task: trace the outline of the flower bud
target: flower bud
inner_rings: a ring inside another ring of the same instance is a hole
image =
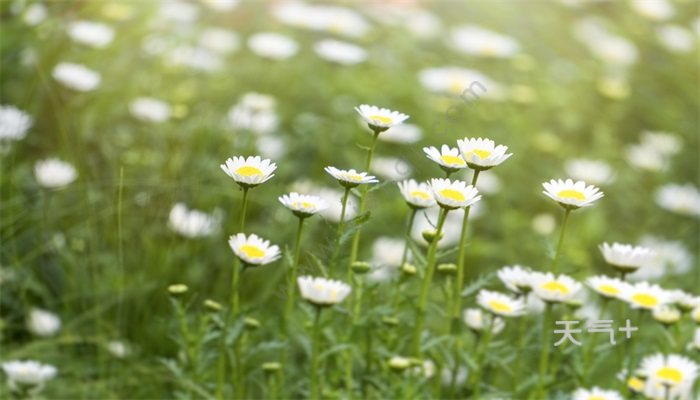
[[[679,321],[681,317],[681,314],[679,310],[673,307],[663,306],[655,309],[652,313],[654,319],[658,322],[666,326],[672,325]]]
[[[168,291],[172,296],[176,296],[181,295],[187,292],[188,291],[188,287],[186,285],[182,284],[176,284],[168,286]]]
[[[443,235],[441,232],[438,238],[438,234],[436,230],[427,230],[422,232],[422,236],[428,243],[432,243],[436,240],[438,240],[442,239]]]
[[[445,264],[440,264],[437,266],[437,270],[441,273],[445,274],[446,275],[456,275],[457,271],[457,265],[456,265],[452,263],[443,263]]]
[[[274,373],[280,370],[282,365],[278,362],[267,362],[262,364],[262,368],[264,372],[269,373]]]
[[[405,263],[402,265],[401,272],[407,275],[415,275],[417,271],[416,267],[412,264],[408,263]]]
[[[361,261],[356,261],[352,263],[351,268],[354,273],[359,275],[360,274],[364,274],[370,271],[371,267],[369,263]]]
[[[402,371],[410,367],[411,363],[410,359],[402,357],[396,356],[391,358],[388,362],[388,366],[393,370],[398,371]]]
[[[244,327],[250,330],[254,330],[260,327],[260,322],[256,319],[250,317],[245,317],[247,318],[244,318]]]
[[[382,317],[382,323],[383,323],[389,326],[396,326],[400,323],[399,322],[398,318],[389,316],[386,316]]]
[[[210,299],[206,299],[204,302],[204,305],[207,310],[213,312],[217,312],[222,310],[222,305],[219,303],[215,301]]]

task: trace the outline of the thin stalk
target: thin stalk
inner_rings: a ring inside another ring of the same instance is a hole
[[[540,357],[539,368],[539,380],[537,392],[538,394],[537,398],[547,398],[547,391],[545,388],[545,378],[547,374],[549,357],[551,330],[552,303],[547,302],[545,306],[542,329],[542,338],[543,338]]]
[[[406,229],[404,250],[403,251],[401,262],[399,266],[399,271],[407,261],[410,239],[410,235],[415,219],[418,210],[412,207],[409,215],[408,224]],[[399,305],[401,280],[399,276],[399,278],[394,286],[392,298],[392,308],[395,312],[397,310]]]
[[[568,219],[571,209],[566,208],[561,228],[555,255],[552,264],[552,270],[555,275],[558,270],[558,263],[560,256],[562,246],[566,227]]]
[[[288,274],[287,291],[288,293],[284,317],[285,332],[288,336],[290,318],[292,313],[296,295],[296,285],[301,249],[301,243],[303,224],[306,218],[299,218],[298,229],[297,229],[293,262]]]
[[[430,287],[435,270],[437,246],[447,214],[449,210],[442,208],[439,215],[436,231],[436,237],[429,247],[427,257],[426,274],[424,278],[419,299],[418,308],[416,315],[416,319],[414,327],[412,349],[415,356],[420,358],[420,340],[423,327],[426,310],[428,295]]]
[[[522,362],[525,343],[525,333],[526,321],[527,319],[525,314],[519,317],[517,330],[518,334],[517,350],[516,355],[515,361],[514,374],[515,394],[517,394],[518,385],[519,385],[522,374]],[[526,301],[525,296],[527,295],[523,295],[523,300]]]
[[[242,367],[241,344],[241,338],[239,337],[234,344],[234,360],[235,364],[233,368],[235,391],[236,397],[241,399],[245,397],[244,377],[244,368]],[[245,266],[238,268],[238,262],[235,263],[234,269],[233,280],[232,284],[233,290],[232,298],[231,315],[229,319],[229,327],[232,326],[233,321],[240,315],[240,276],[245,268]],[[245,334],[241,331],[241,335]]]
[[[242,206],[240,220],[240,232],[243,233],[244,231],[246,215],[247,207],[248,194],[249,188],[247,187],[243,187],[243,193]]]
[[[334,244],[334,249],[332,254],[330,266],[332,271],[334,270],[337,264],[337,260],[340,252],[340,241],[342,234],[344,230],[344,225],[347,206],[347,202],[350,192],[350,188],[346,186],[342,201],[340,220],[337,229]]]
[[[310,397],[315,400],[320,398],[320,389],[318,379],[318,360],[320,341],[320,320],[322,308],[319,306],[315,306],[315,314],[312,337],[312,349],[310,375]]]
[[[492,332],[496,317],[493,313],[490,316],[489,323],[485,327],[483,342],[481,347],[477,356],[477,365],[475,373],[473,382],[474,386],[474,398],[479,400],[481,389],[481,378],[484,368],[483,364],[486,353],[492,337],[493,332]]]
[[[584,370],[584,376],[588,382],[590,376],[589,372],[591,361],[592,353],[596,345],[597,340],[597,335],[593,335],[593,336],[584,356],[583,362]],[[608,304],[609,300],[607,297],[603,297],[601,306],[598,317],[600,321],[604,314]]]
[[[350,265],[356,261],[358,252],[360,239],[361,229],[357,229],[355,233],[353,238],[351,250]],[[373,136],[372,142],[368,152],[366,161],[365,170],[367,173],[370,170],[374,151],[379,134],[379,132],[375,132]],[[360,201],[359,206],[359,210],[358,215],[364,213],[366,205],[366,200],[368,189],[368,185],[362,185]]]

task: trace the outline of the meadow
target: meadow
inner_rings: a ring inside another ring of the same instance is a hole
[[[699,8],[693,0],[389,1],[298,2],[237,0],[61,1],[0,0],[0,370],[0,398],[91,399],[472,399],[700,399],[700,139]]]

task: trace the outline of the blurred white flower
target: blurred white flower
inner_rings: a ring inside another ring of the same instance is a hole
[[[518,295],[530,292],[532,288],[532,281],[534,276],[532,270],[528,267],[522,267],[519,265],[514,265],[512,266],[505,266],[497,271],[497,276],[506,287],[514,293]]]
[[[197,6],[189,2],[181,0],[169,0],[160,2],[160,7],[158,13],[158,18],[165,24],[173,22],[176,23],[189,24],[194,22],[198,19],[200,10]]]
[[[690,400],[694,397],[692,393],[693,386],[697,378],[700,367],[697,363],[686,357],[675,354],[666,354],[659,353],[645,357],[641,362],[640,371],[642,375],[646,377],[646,381],[644,389],[644,394],[647,398],[656,399],[667,399]]]
[[[64,62],[62,62],[55,66],[52,72],[53,78],[62,84],[67,88],[82,92],[86,92],[94,90],[99,86],[101,79],[100,74],[90,69],[83,65],[79,64]]]
[[[678,136],[672,133],[657,131],[643,131],[641,134],[641,144],[652,148],[663,156],[671,156],[677,154],[682,148],[682,142]]]
[[[24,11],[22,18],[25,23],[30,26],[36,26],[45,21],[48,16],[48,12],[46,8],[43,4],[39,3],[31,3]]]
[[[664,276],[668,273],[673,274],[681,274],[689,271],[693,263],[693,256],[680,242],[674,241],[669,241],[651,236],[647,236],[642,239],[640,243],[644,246],[652,249],[655,256],[634,273],[629,275],[629,280],[651,280],[660,278]]]
[[[438,243],[438,248],[448,248],[458,243],[461,235],[461,230],[464,213],[464,209],[457,209],[449,212],[446,218],[443,228],[443,238]],[[425,246],[427,243],[421,234],[427,230],[434,230],[436,226],[438,215],[440,209],[436,207],[423,210],[416,215],[414,225],[411,231],[411,237],[415,242]],[[470,219],[479,217],[482,213],[481,202],[477,202],[470,207]]]
[[[2,368],[7,376],[10,389],[14,390],[23,389],[29,390],[35,396],[43,387],[46,381],[53,379],[57,375],[57,370],[54,366],[31,360],[21,361],[17,360],[2,363]]]
[[[397,125],[379,135],[379,140],[389,142],[407,144],[415,143],[421,139],[423,134],[422,130],[419,126],[407,123],[402,123],[404,124]],[[366,127],[363,119],[362,125]]]
[[[171,64],[177,66],[184,66],[198,71],[211,72],[222,69],[224,62],[222,58],[216,53],[202,46],[188,46],[183,45],[173,48],[167,55],[167,61]]]
[[[692,23],[692,28],[696,35],[699,36],[700,36],[700,17],[696,18],[695,18]]]
[[[372,248],[372,263],[384,266],[388,266],[396,269],[400,266],[406,241],[404,239],[381,236],[374,241]]]
[[[239,37],[235,32],[225,29],[212,27],[204,30],[200,35],[199,40],[199,44],[205,48],[212,51],[223,55],[230,54],[238,50],[240,43]]]
[[[574,298],[581,288],[581,284],[570,277],[562,274],[556,276],[551,273],[544,273],[534,272],[532,279],[532,285],[533,293],[543,301],[552,302],[565,302]]]
[[[114,29],[108,25],[93,21],[79,20],[69,24],[68,29],[68,34],[72,40],[78,43],[97,48],[105,48],[112,42],[115,34]]]
[[[586,45],[591,53],[601,61],[607,64],[624,68],[636,63],[638,59],[638,52],[636,46],[632,42],[625,38],[613,34],[609,32],[602,21],[596,18],[586,17],[577,22],[574,26],[574,34],[582,43]]]
[[[463,95],[465,101],[471,101],[483,98],[497,100],[504,98],[505,92],[501,85],[479,71],[451,66],[446,67],[430,68],[424,69],[419,72],[419,80],[423,87],[429,91],[439,93],[450,95]]]
[[[236,8],[239,4],[241,0],[199,0],[204,4],[213,10],[218,11],[230,11]]]
[[[652,172],[657,172],[665,169],[667,165],[667,161],[663,154],[659,153],[654,147],[642,144],[631,144],[625,150],[625,154],[628,162],[633,166],[640,169]]]
[[[344,192],[340,190],[328,188],[321,188],[317,190],[317,194],[328,204],[328,207],[320,212],[323,217],[333,222],[339,222],[341,213],[342,205],[341,203]],[[355,217],[358,211],[358,203],[356,198],[351,194],[350,194],[347,201],[345,220],[349,220]]]
[[[364,4],[365,14],[369,16],[379,23],[393,28],[401,26],[410,32],[416,37],[420,39],[427,39],[436,37],[441,33],[442,27],[442,22],[437,16],[428,10],[418,7],[407,6],[403,3],[385,2],[368,2]]]
[[[442,385],[448,387],[452,386],[453,378],[453,368],[451,367],[444,366],[441,369],[440,376]],[[464,365],[460,364],[457,369],[457,373],[454,380],[456,386],[461,386],[465,384],[469,375],[469,373],[467,369]]]
[[[25,138],[27,132],[33,123],[33,118],[25,112],[11,105],[0,105],[0,141],[8,140],[9,141],[16,141]]]
[[[40,185],[46,188],[58,188],[66,186],[75,181],[78,175],[74,167],[68,163],[55,158],[51,158],[35,162],[34,174],[37,181]]]
[[[565,162],[565,170],[568,176],[571,176],[573,179],[586,181],[596,185],[601,185],[612,182],[614,178],[612,169],[609,164],[602,161],[589,159],[572,159]]]
[[[286,141],[282,137],[271,135],[263,135],[258,137],[254,140],[259,154],[266,158],[275,159],[281,159],[286,155],[288,147]]]
[[[61,329],[61,319],[55,314],[45,310],[36,308],[30,310],[26,323],[28,330],[35,335],[43,337],[53,336]]]
[[[344,65],[352,65],[360,63],[366,60],[367,56],[367,51],[363,48],[351,43],[330,39],[325,39],[315,43],[314,48],[315,52],[322,58],[329,61]]]
[[[501,181],[498,176],[491,172],[482,171],[479,176],[476,186],[480,193],[485,194],[492,195],[501,191],[502,185]]]
[[[319,277],[303,276],[297,279],[302,298],[318,306],[331,306],[341,302],[351,293],[351,287],[343,282]]]
[[[114,340],[107,343],[106,347],[108,351],[112,355],[117,358],[123,358],[127,357],[129,353],[129,349],[127,345],[122,341],[118,340]]]
[[[618,297],[628,303],[632,308],[639,309],[653,310],[658,307],[671,302],[671,297],[670,293],[659,286],[655,284],[651,284],[645,281],[641,281],[636,283],[622,286],[622,291]]]
[[[158,99],[147,97],[138,97],[129,104],[129,110],[134,117],[143,121],[157,123],[162,123],[167,121],[171,115],[171,107],[166,103]]]
[[[436,204],[429,187],[427,183],[423,182],[417,182],[412,179],[398,182],[398,188],[408,206],[416,210],[427,208],[434,206]]]
[[[541,213],[534,216],[531,222],[531,227],[533,231],[540,235],[544,236],[548,236],[555,230],[556,226],[556,219],[552,214],[548,213]]]
[[[599,248],[606,262],[619,270],[626,273],[635,271],[652,260],[654,256],[654,252],[649,248],[641,246],[635,246],[628,244],[623,244],[615,242],[611,245],[606,242],[600,245]]]
[[[410,165],[405,161],[398,158],[377,156],[373,159],[370,171],[378,176],[385,179],[395,181],[405,179],[411,176],[413,171]]]
[[[664,25],[656,29],[657,36],[662,45],[668,50],[675,53],[688,53],[693,51],[695,39],[687,29],[677,25]]]
[[[630,5],[632,9],[643,17],[653,20],[665,20],[671,18],[674,14],[674,10],[670,2],[666,0],[630,0]]]
[[[471,308],[463,310],[463,319],[466,325],[471,329],[477,332],[483,331],[487,326],[491,326],[491,330],[494,335],[499,333],[505,328],[505,322],[503,318],[497,317],[491,314],[485,314],[480,308]]]
[[[525,303],[519,298],[514,298],[508,295],[498,292],[481,289],[477,296],[477,303],[483,308],[490,313],[504,317],[518,317],[525,313]]]
[[[169,220],[168,224],[169,228],[183,236],[190,238],[195,238],[209,236],[219,231],[221,222],[221,216],[219,212],[215,212],[211,215],[198,210],[192,209],[188,209],[184,203],[176,203],[171,210],[169,214]]]
[[[298,43],[288,36],[276,33],[267,32],[253,34],[248,40],[248,47],[256,54],[261,57],[276,60],[285,60],[295,55],[298,51],[299,46]]]
[[[662,186],[656,191],[655,198],[657,204],[661,207],[669,211],[683,215],[700,217],[700,192],[696,187],[691,184],[687,184],[683,185],[671,183]]]
[[[275,112],[276,102],[272,96],[251,92],[244,95],[238,103],[231,108],[228,114],[228,120],[234,129],[249,130],[255,133],[262,134],[268,134],[274,132],[277,128],[279,124],[279,119],[277,113]]]
[[[592,389],[578,388],[573,394],[571,400],[593,400],[591,399],[600,400],[624,400],[620,393],[614,390],[605,390],[598,387],[593,387]]]
[[[499,58],[506,58],[511,57],[519,52],[519,44],[514,38],[474,25],[467,25],[459,27],[453,29],[450,37],[450,44],[457,50],[470,55]]]
[[[338,6],[330,5],[307,4],[302,2],[291,1],[289,2],[282,2],[273,8],[273,16],[281,22],[290,26],[317,31],[325,31],[331,33],[349,37],[359,37],[364,35],[369,30],[370,25],[362,15],[352,9]]]

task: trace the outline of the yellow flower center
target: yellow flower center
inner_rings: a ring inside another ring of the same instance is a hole
[[[237,174],[244,176],[249,176],[262,175],[262,171],[259,169],[255,167],[249,166],[245,166],[238,168],[236,171]]]
[[[357,182],[361,182],[363,178],[361,175],[357,174],[351,174],[347,173],[343,175],[346,180],[354,181]]]
[[[465,165],[465,162],[462,158],[458,156],[446,155],[442,155],[441,157],[442,161],[449,165],[458,165],[460,166]]]
[[[307,209],[309,208],[313,208],[314,205],[312,203],[306,202],[294,202],[293,205],[294,207],[299,208]]]
[[[337,299],[338,293],[337,289],[333,288],[329,290],[329,297],[331,301],[335,302]]]
[[[588,400],[606,400],[606,398],[602,396],[593,395],[588,397]]]
[[[644,389],[644,383],[645,382],[640,379],[635,377],[631,377],[627,382],[628,387],[635,391],[640,392]]]
[[[449,91],[452,93],[456,94],[460,94],[462,91],[462,87],[463,85],[461,80],[453,77],[449,85]]]
[[[393,120],[389,117],[380,115],[372,115],[368,118],[372,121],[376,123],[387,124],[391,124]]]
[[[241,250],[247,257],[252,258],[261,258],[266,254],[263,250],[256,246],[246,244],[242,246],[241,245]]]
[[[639,293],[632,296],[632,300],[636,303],[642,306],[647,308],[651,308],[655,307],[658,303],[658,299],[654,296],[649,294]]]
[[[425,192],[421,191],[412,191],[410,194],[411,196],[423,199],[428,200],[431,198],[429,194]]]
[[[599,291],[603,293],[611,295],[615,295],[619,294],[619,290],[615,287],[611,285],[609,285],[603,284],[598,287]]]
[[[569,289],[567,286],[560,282],[556,281],[551,281],[542,285],[543,288],[550,291],[557,291],[561,293],[562,294],[567,294],[569,293]]]
[[[576,190],[562,190],[556,195],[561,198],[568,199],[585,200],[586,198],[583,193],[580,192]]]
[[[460,192],[456,190],[452,189],[444,189],[440,191],[440,192],[443,197],[460,202],[464,201],[465,199],[464,195]]]
[[[509,305],[502,302],[495,300],[493,300],[488,303],[489,305],[494,311],[504,313],[510,313],[514,310]]]
[[[490,156],[491,154],[491,152],[487,150],[484,150],[474,149],[467,154],[470,158],[472,154],[476,155],[480,159],[482,160]]]
[[[674,384],[678,384],[683,380],[683,375],[681,371],[677,369],[669,367],[664,367],[660,369],[656,372],[656,377],[664,380],[673,382]]]

